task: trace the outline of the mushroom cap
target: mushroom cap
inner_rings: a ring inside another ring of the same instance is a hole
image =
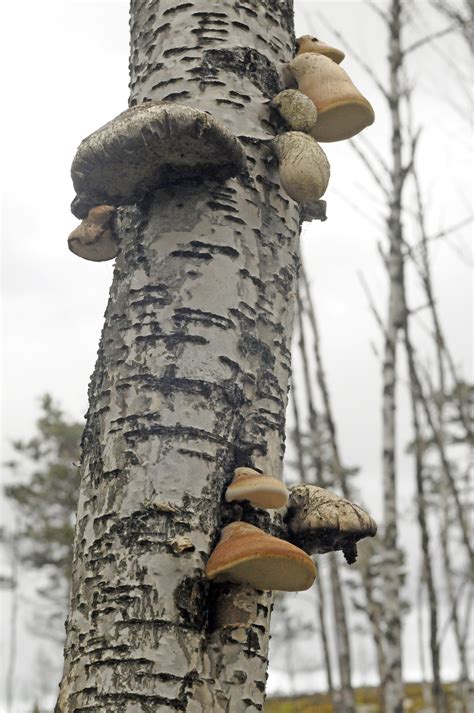
[[[88,215],[82,222],[70,235],[68,239],[68,248],[75,254],[85,259],[93,261],[106,261],[115,258],[118,253],[118,243],[114,236],[113,230],[111,224],[114,215],[116,211],[115,207],[107,205],[99,205],[89,210]]]
[[[277,509],[285,506],[288,500],[288,490],[285,484],[281,481],[271,476],[262,474],[251,468],[242,467],[234,469],[234,477],[225,494],[226,502],[248,500],[252,506],[269,509]]]
[[[282,117],[292,130],[308,133],[313,129],[317,121],[318,116],[316,107],[310,98],[296,89],[286,89],[275,96],[269,104],[277,109]]]
[[[78,196],[71,209],[88,202],[120,205],[137,202],[153,189],[186,178],[207,176],[221,181],[237,175],[244,169],[246,160],[244,148],[237,138],[207,112],[170,102],[147,102],[123,112],[81,142],[72,164],[71,173],[73,184]]]
[[[308,589],[312,584],[316,576],[316,566],[309,556],[302,550],[287,542],[264,532],[255,526],[242,522],[234,522],[223,528],[220,540],[209,558],[205,572],[207,579],[219,582],[226,581],[243,584],[262,590],[299,591]]]
[[[354,547],[357,541],[368,536],[372,537],[376,534],[377,526],[374,520],[359,506],[338,495],[318,486],[310,485],[300,485],[291,487],[288,509],[285,518],[290,536],[293,542],[309,553],[324,553],[341,549],[349,554],[354,552]]]
[[[313,137],[305,133],[292,131],[281,134],[274,139],[272,143],[279,162],[279,172],[281,184],[288,195],[301,205],[313,204],[319,200],[325,192],[328,185],[330,174],[330,166],[325,153]]]
[[[307,52],[296,56],[289,65],[297,81],[299,90],[311,98],[318,111],[318,121],[310,133],[317,141],[328,142],[349,139],[373,123],[375,119],[374,111],[371,105],[355,86],[344,69],[325,56],[320,54]]]
[[[332,47],[316,38],[309,35],[304,35],[296,39],[297,49],[297,55],[305,53],[313,53],[322,54],[338,64],[341,63],[345,56],[344,52],[336,48]]]

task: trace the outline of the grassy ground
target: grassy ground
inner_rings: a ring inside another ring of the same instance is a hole
[[[265,708],[265,713],[334,713],[328,694],[316,694],[311,696],[304,696],[292,698],[277,697],[268,699]],[[363,687],[356,690],[356,700],[360,713],[380,713],[378,702],[379,689],[372,687]],[[406,685],[405,713],[420,713],[427,708],[423,698],[422,686],[418,683],[411,683]],[[453,685],[446,685],[445,690],[447,695],[448,705],[445,713],[452,713],[453,709]]]

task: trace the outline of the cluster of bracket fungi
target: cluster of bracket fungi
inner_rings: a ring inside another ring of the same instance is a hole
[[[117,207],[139,203],[147,194],[160,187],[188,178],[207,176],[223,180],[237,176],[245,170],[246,160],[243,146],[235,136],[206,112],[168,101],[145,102],[125,111],[81,142],[72,165],[71,176],[77,194],[70,209],[82,222],[70,235],[68,241],[70,250],[79,256],[92,261],[111,260],[118,254],[119,246],[115,222]],[[344,53],[313,37],[303,36],[297,40],[297,54],[283,69],[285,88],[269,103],[280,115],[288,129],[271,140],[271,147],[277,159],[281,184],[287,194],[301,206],[303,217],[322,217],[320,204],[329,182],[330,168],[326,155],[318,143],[340,141],[354,136],[374,121],[373,109],[340,66]]]
[[[311,554],[342,550],[348,562],[353,564],[357,555],[356,544],[360,539],[376,535],[376,523],[361,507],[325,489],[312,485],[297,485],[288,490],[282,481],[248,467],[239,467],[234,472],[234,477],[225,494],[226,502],[243,501],[257,508],[274,509],[285,509],[284,519],[290,542],[266,533],[254,525],[240,521],[232,522],[222,529],[219,541],[208,561],[205,572],[207,579],[217,582],[228,581],[253,587],[260,590],[300,591],[308,589],[313,583],[317,573]]]
[[[171,102],[159,101],[145,103],[125,111],[81,142],[72,165],[71,173],[76,195],[70,210],[83,222],[69,235],[69,250],[88,260],[101,261],[113,259],[119,251],[116,223],[117,207],[139,203],[155,189],[189,178],[226,180],[245,172],[246,158],[242,143],[209,113]],[[289,491],[281,480],[246,467],[235,469],[234,477],[225,494],[226,502],[243,501],[255,508],[280,509],[287,528],[288,541],[266,533],[258,527],[243,521],[231,522],[222,529],[219,541],[208,560],[205,575],[211,581],[240,583],[261,590],[298,591],[308,589],[316,578],[316,568],[310,554],[342,550],[349,564],[356,560],[358,540],[376,534],[376,524],[362,508],[335,494],[314,485],[296,485]],[[271,148],[277,160],[281,184],[288,195],[302,207],[304,216],[321,216],[318,205],[327,188],[330,172],[329,162],[317,141],[328,142],[348,139],[374,122],[374,111],[340,66],[345,53],[309,36],[298,38],[296,56],[284,69],[286,87],[269,103],[280,115],[288,129],[271,140]]]

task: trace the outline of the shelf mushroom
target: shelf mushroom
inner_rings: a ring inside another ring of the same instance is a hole
[[[72,212],[79,218],[86,218],[88,206],[106,203],[117,206],[138,202],[153,189],[187,178],[202,177],[224,180],[237,175],[245,169],[246,158],[243,146],[235,136],[208,113],[175,103],[158,101],[145,103],[126,110],[82,141],[73,160],[71,175],[77,195],[71,207]]]
[[[291,198],[301,205],[310,205],[316,203],[326,191],[330,175],[330,167],[325,153],[313,137],[302,132],[290,131],[277,136],[272,142],[273,148],[278,159],[280,180],[285,191]]]
[[[271,100],[270,105],[278,111],[284,120],[292,130],[308,133],[315,127],[318,115],[316,107],[310,98],[298,90],[290,88],[282,91]]]
[[[361,539],[375,536],[377,529],[375,521],[359,506],[323,488],[312,485],[299,485],[291,488],[287,513],[285,519],[291,541],[309,553],[324,553],[338,550],[342,550],[349,565],[355,562],[357,557],[357,548],[356,543]]]
[[[225,498],[227,502],[247,500],[252,506],[268,509],[278,509],[285,506],[288,500],[288,490],[285,484],[281,481],[271,476],[262,474],[252,468],[244,467],[235,468],[234,477],[225,494]]]
[[[114,259],[118,252],[118,242],[115,237],[113,225],[113,219],[116,212],[115,207],[108,205],[99,205],[89,210],[88,215],[74,231],[70,235],[68,239],[68,245],[70,250],[75,254],[85,259],[95,261],[104,261]]]
[[[312,100],[318,110],[318,121],[310,133],[317,141],[328,142],[344,140],[352,137],[374,122],[375,116],[371,105],[355,86],[345,71],[337,64],[328,57],[314,52],[306,52],[297,56],[290,62],[289,67],[297,82],[298,89]]]
[[[229,581],[234,583],[247,585],[260,590],[300,591],[308,589],[313,584],[317,571],[314,562],[303,550],[285,541],[264,532],[253,525],[239,521],[230,524],[223,528],[220,539],[208,561],[205,572],[207,579],[217,582]]]
[[[297,51],[296,55],[307,53],[315,53],[323,55],[327,57],[338,64],[341,63],[345,56],[344,52],[327,44],[320,40],[309,35],[304,35],[296,39]]]

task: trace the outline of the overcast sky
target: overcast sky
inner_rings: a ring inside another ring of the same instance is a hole
[[[68,171],[79,141],[128,106],[128,1],[25,0],[4,6],[2,28],[3,75],[2,228],[2,461],[11,456],[10,439],[31,436],[38,413],[38,396],[49,391],[72,417],[81,419],[87,408],[87,383],[92,372],[114,264],[82,261],[67,250],[67,236],[78,223],[68,209],[74,194]],[[356,275],[363,271],[383,312],[388,288],[376,245],[383,237],[384,210],[376,188],[347,142],[324,145],[331,167],[331,181],[326,195],[329,220],[304,227],[302,250],[314,292],[326,365],[345,463],[362,467],[357,484],[373,516],[381,513],[381,370],[370,343],[382,344]],[[410,76],[415,86],[414,121],[423,128],[420,153],[430,232],[435,233],[472,213],[470,124],[466,117],[467,91],[458,76],[469,77],[468,54],[460,41],[448,36],[415,54]],[[469,226],[433,246],[433,271],[443,327],[461,373],[469,376],[472,366],[472,234]],[[311,33],[339,45],[314,14],[316,6],[378,74],[382,81],[387,81],[385,33],[378,17],[361,2],[295,2],[298,34]],[[387,109],[373,84],[346,49],[345,69],[374,106],[377,122],[365,132],[370,142],[386,155],[389,129]],[[38,641],[25,635],[23,622],[17,687],[33,695],[30,670],[34,667]],[[444,25],[426,3],[417,0],[406,43]],[[407,459],[400,480],[400,508],[408,516],[413,517],[413,474]],[[409,679],[420,675],[413,639],[406,639],[406,664]],[[399,422],[402,451],[409,435],[409,411],[403,394]],[[427,316],[420,312],[417,335],[420,347],[426,347]],[[278,673],[270,676],[270,691],[286,684]],[[423,303],[423,298],[412,283],[412,307]],[[1,594],[3,621],[8,618],[9,596]],[[456,675],[455,658],[445,662],[445,674]],[[413,561],[408,586],[414,588],[417,563]],[[0,648],[6,645],[8,631],[2,625]],[[371,667],[362,664],[359,679]],[[8,522],[9,514],[4,505],[2,514]]]

